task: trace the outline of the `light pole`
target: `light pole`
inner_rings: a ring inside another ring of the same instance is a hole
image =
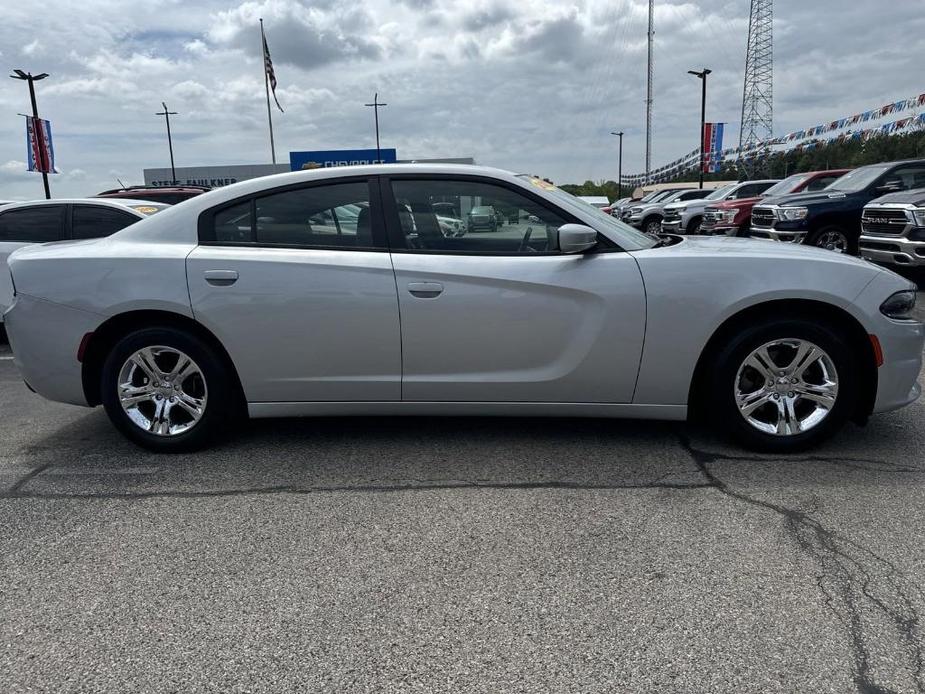
[[[610,135],[615,135],[619,137],[618,173],[618,193],[617,200],[622,199],[622,148],[624,131],[616,132],[612,131]]]
[[[33,75],[19,69],[13,69],[14,75],[10,75],[11,78],[22,80],[28,82],[33,115],[34,119],[34,127],[37,127],[37,122],[39,119],[34,86],[34,82],[44,79],[49,76],[47,73],[41,73],[37,75]],[[44,190],[46,199],[51,199],[49,185],[48,174],[46,171],[42,171]]]
[[[688,73],[697,77],[702,81],[702,102],[701,115],[700,138],[699,187],[702,190],[704,179],[704,148],[705,126],[705,111],[707,87],[707,77],[712,71],[704,67],[702,71],[689,70]]]
[[[172,140],[169,119],[169,115],[178,115],[178,112],[170,112],[167,107],[165,102],[161,102],[164,109],[164,112],[158,112],[154,115],[162,116],[161,115],[165,116],[171,167],[171,184],[176,185],[177,183],[175,171],[174,158],[172,146]]]
[[[366,107],[374,107],[375,121],[376,147],[377,153],[377,162],[381,164],[380,140],[379,135],[378,112],[378,108],[389,105],[384,103],[378,102],[378,91],[374,95],[374,102],[365,104]]]

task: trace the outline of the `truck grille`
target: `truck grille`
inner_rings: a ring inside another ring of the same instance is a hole
[[[681,216],[680,211],[678,210],[669,209],[664,212],[663,221],[668,222],[679,221]]]
[[[863,233],[892,236],[898,236],[903,234],[910,222],[904,210],[868,208],[862,212],[862,223]]]
[[[751,223],[753,226],[764,227],[773,227],[775,216],[772,211],[760,208],[754,208],[752,211]]]
[[[703,218],[703,223],[705,224],[710,223],[714,224],[722,220],[723,216],[723,212],[721,210],[710,208],[706,208]]]

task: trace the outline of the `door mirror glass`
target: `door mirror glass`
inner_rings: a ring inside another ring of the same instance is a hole
[[[590,227],[578,224],[566,223],[557,229],[559,248],[562,253],[579,253],[591,249],[597,245],[597,232]]]

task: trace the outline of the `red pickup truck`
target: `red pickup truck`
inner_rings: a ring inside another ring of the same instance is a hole
[[[775,196],[801,192],[809,192],[821,190],[849,171],[849,169],[830,170],[800,173],[788,177],[767,189],[760,197],[730,200],[709,206],[705,209],[700,233],[705,234],[738,236],[749,236],[752,208],[760,201],[764,201]]]

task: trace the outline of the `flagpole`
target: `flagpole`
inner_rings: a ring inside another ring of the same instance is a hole
[[[266,44],[262,17],[259,18],[262,39],[261,50],[263,69],[265,80],[266,100],[270,140],[272,160],[272,164],[276,164],[276,158],[272,119],[270,101],[269,78],[266,60]]]

